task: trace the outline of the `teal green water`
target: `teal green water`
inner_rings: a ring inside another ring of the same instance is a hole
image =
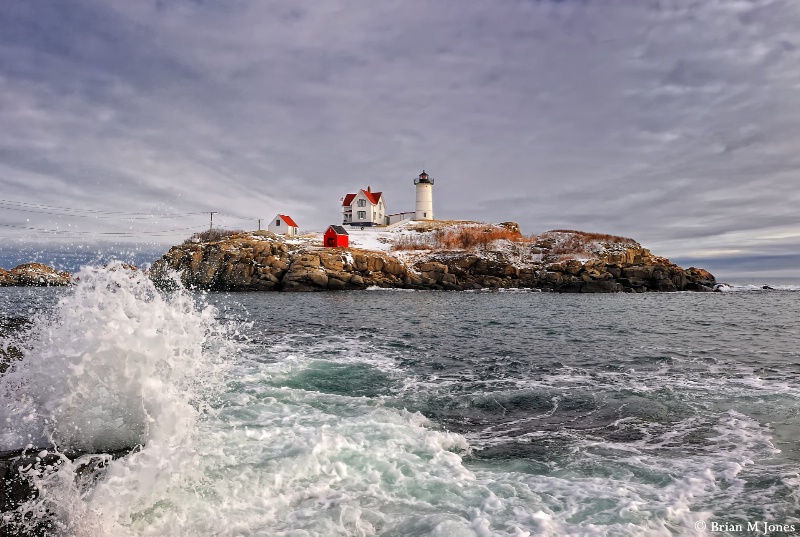
[[[412,293],[381,291],[351,294],[214,296],[225,316],[253,322],[248,331],[255,359],[278,366],[290,355],[298,364],[273,375],[269,383],[315,394],[374,398],[379,406],[418,412],[430,420],[428,428],[461,434],[469,446],[460,455],[465,468],[501,482],[536,482],[553,495],[540,505],[565,533],[584,532],[589,525],[601,534],[694,531],[691,521],[798,520],[797,476],[799,465],[800,402],[797,318],[800,311],[800,295],[792,291],[744,291],[731,293],[572,296],[535,293]],[[627,505],[631,493],[638,496],[640,520]],[[572,490],[588,483],[602,491],[598,495]],[[620,496],[608,491],[616,486],[627,492]],[[635,528],[622,529],[633,519]]]

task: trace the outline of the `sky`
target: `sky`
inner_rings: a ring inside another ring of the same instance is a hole
[[[414,210],[414,178],[424,169],[433,177],[435,218],[519,223],[527,235],[554,229],[577,229],[632,237],[653,251],[683,265],[705,266],[722,275],[800,276],[800,1],[788,0],[343,0],[274,2],[261,0],[4,0],[0,6],[0,267],[37,256],[46,261],[117,250],[154,258],[208,224],[213,210],[215,227],[251,230],[281,212],[290,215],[307,232],[341,222],[340,197],[368,186],[384,193],[389,213]]]

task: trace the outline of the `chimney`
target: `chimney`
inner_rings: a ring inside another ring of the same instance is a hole
[[[371,192],[371,188],[368,184],[367,191],[367,192]]]

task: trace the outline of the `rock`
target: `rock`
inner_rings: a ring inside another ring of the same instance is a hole
[[[292,268],[298,268],[309,267],[314,268],[319,267],[321,263],[319,255],[304,254],[299,256],[294,259],[292,264]]]
[[[547,271],[544,276],[544,280],[549,283],[554,284],[559,284],[563,281],[563,276],[561,272],[553,271]]]
[[[702,292],[712,292],[716,290],[716,288],[710,287],[694,282],[689,282],[683,290],[689,291]]]
[[[622,292],[624,289],[623,285],[617,282],[609,280],[597,280],[593,281],[585,282],[581,288],[581,292],[586,293],[611,293]]]
[[[519,224],[515,222],[503,222],[498,225],[503,228],[507,229],[513,233],[518,234],[522,233]]]
[[[354,264],[355,264],[356,270],[363,272],[368,271],[368,263],[367,256],[362,253],[357,253],[353,255]]]
[[[273,257],[269,258],[269,266],[280,271],[286,271],[290,265],[281,258],[273,256]]]
[[[501,278],[494,276],[485,276],[482,280],[482,286],[490,288],[499,288],[503,287],[503,281]]]
[[[643,280],[651,278],[653,270],[653,267],[641,266],[634,266],[630,267],[622,268],[622,277],[633,280]]]
[[[368,256],[367,269],[370,272],[381,272],[383,268],[384,264],[383,258],[379,256],[374,255],[372,256]]]
[[[32,322],[28,319],[23,317],[9,316],[0,316],[0,375],[6,372],[11,365],[15,362],[23,359],[23,353],[19,346],[10,343],[14,339],[6,340],[6,338],[12,338],[16,335],[27,330],[32,326]]]
[[[690,280],[706,287],[712,287],[717,283],[713,275],[707,271],[703,269],[699,269],[694,267],[690,267],[686,272]]]
[[[403,282],[404,287],[412,289],[423,289],[424,287],[422,277],[418,275],[411,272],[405,274]]]
[[[328,290],[342,290],[346,287],[346,283],[340,279],[334,278],[328,278],[327,285]]]
[[[658,291],[669,292],[677,291],[677,287],[675,285],[671,280],[667,279],[656,279],[653,284],[653,288]]]
[[[580,261],[576,260],[567,260],[564,265],[564,270],[567,274],[576,275],[583,269],[583,265]]]
[[[404,265],[400,261],[395,258],[389,258],[384,261],[383,268],[383,272],[390,274],[395,276],[404,274],[405,270]]]
[[[281,282],[286,290],[319,290],[327,288],[329,278],[325,270],[321,268],[310,268],[301,264],[299,267],[295,262],[287,272]]]
[[[9,270],[0,269],[0,287],[7,286],[63,286],[70,285],[72,282],[70,273],[65,272],[61,272],[41,263],[26,263]]]
[[[446,264],[435,262],[427,262],[425,263],[419,263],[416,267],[419,272],[423,273],[428,272],[432,272],[447,273],[449,270]]]
[[[313,284],[317,286],[322,288],[327,287],[329,280],[327,274],[323,271],[311,271],[308,277]]]
[[[0,514],[0,534],[9,536],[28,537],[61,534],[55,531],[53,520],[46,517],[33,523],[27,515],[17,510],[23,504],[38,497],[39,492],[32,480],[35,476],[40,478],[58,471],[68,461],[75,463],[74,474],[75,483],[81,491],[86,492],[102,478],[110,461],[127,455],[136,448],[126,448],[103,453],[89,454],[81,452],[57,452],[46,449],[36,449],[5,451],[0,451]]]
[[[606,272],[601,272],[595,268],[584,271],[584,275],[590,279],[594,280],[607,279],[611,279],[612,277],[610,273]]]
[[[449,266],[452,271],[457,273],[469,271],[479,260],[479,257],[473,254],[466,253],[462,256],[459,256],[451,260]]]
[[[440,280],[442,284],[450,285],[453,286],[457,285],[458,281],[457,277],[453,274],[446,273],[441,276]]]
[[[335,253],[330,252],[320,253],[320,262],[322,266],[326,269],[334,271],[342,271],[344,267],[342,256]]]
[[[570,280],[572,281],[565,281],[561,287],[558,290],[562,292],[571,293],[580,293],[584,286],[584,282],[580,281]]]

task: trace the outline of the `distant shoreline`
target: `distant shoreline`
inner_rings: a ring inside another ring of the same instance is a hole
[[[492,224],[464,221],[414,221],[393,231],[350,232],[351,243],[349,248],[324,248],[320,233],[288,238],[264,231],[201,234],[173,247],[153,264],[149,274],[158,284],[171,285],[170,273],[176,272],[183,286],[212,291],[289,291],[358,290],[371,287],[427,290],[530,289],[555,292],[582,293],[713,291],[717,281],[707,270],[691,267],[686,269],[654,254],[630,238],[571,230],[555,230],[533,237],[524,237],[515,223]],[[9,270],[0,269],[0,286],[63,286],[72,284],[71,275],[39,263],[27,263]]]

